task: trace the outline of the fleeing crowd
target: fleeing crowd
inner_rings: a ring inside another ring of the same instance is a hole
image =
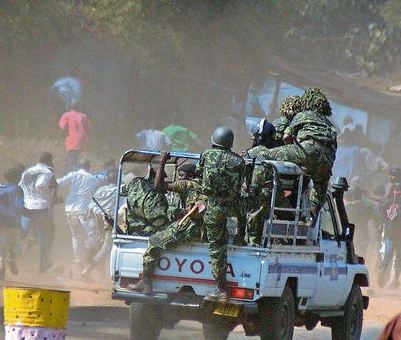
[[[68,172],[63,176],[57,177],[54,171],[53,156],[48,152],[43,152],[35,165],[26,168],[21,164],[16,164],[5,172],[4,177],[9,183],[0,186],[0,207],[2,234],[0,238],[1,242],[0,253],[0,280],[4,281],[5,273],[8,267],[13,274],[18,274],[17,258],[16,253],[25,255],[37,245],[38,261],[33,261],[33,265],[37,264],[39,273],[45,273],[55,265],[52,254],[56,229],[54,211],[55,205],[64,203],[66,218],[70,231],[73,253],[73,262],[78,264],[82,271],[77,275],[86,278],[90,278],[91,271],[97,267],[101,267],[104,260],[108,258],[111,247],[111,225],[104,217],[105,213],[112,216],[115,204],[117,187],[117,171],[113,161],[106,161],[104,169],[96,173],[90,173],[90,161],[83,159],[79,160],[75,168]],[[66,198],[61,198],[60,191],[66,191]]]

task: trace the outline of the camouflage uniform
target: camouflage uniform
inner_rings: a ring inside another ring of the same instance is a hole
[[[168,223],[167,213],[168,207],[167,199],[164,192],[154,188],[153,180],[139,177],[135,177],[128,185],[123,186],[121,196],[127,196],[127,206],[128,212],[127,216],[128,230],[128,234],[135,234],[143,236],[148,236],[159,230]]]
[[[170,195],[168,195],[168,203],[169,207],[168,208],[167,215],[169,220],[172,221],[178,220],[181,215],[183,211],[183,207],[181,198],[180,197],[177,193],[173,193]]]
[[[247,234],[247,242],[252,245],[258,243],[258,239],[257,235],[259,234],[261,228],[260,226],[262,222],[261,218],[261,214],[262,210],[265,212],[265,209],[262,209],[261,208],[262,199],[261,195],[261,191],[256,189],[254,182],[255,171],[260,171],[260,166],[255,166],[252,171],[252,175],[251,186],[249,189],[249,195],[246,206],[246,211],[249,212],[246,217],[248,227]],[[257,159],[259,155],[269,150],[266,146],[262,145],[258,145],[249,149],[244,153],[244,157]],[[262,183],[260,183],[261,188]]]
[[[288,126],[295,115],[303,110],[302,98],[299,96],[286,96],[280,104],[280,113],[281,117],[272,122],[276,130],[275,133],[275,139],[276,147],[285,145],[283,139],[285,130]]]
[[[288,119],[288,118],[282,116],[282,117],[275,119],[272,123],[276,129],[275,134],[275,141],[276,147],[283,146],[284,144],[283,138],[285,129],[286,129],[290,122]]]
[[[174,222],[166,229],[156,233],[149,238],[147,249],[143,257],[143,274],[148,277],[152,274],[159,259],[162,252],[171,249],[178,247],[179,245],[193,241],[200,240],[202,224],[202,215],[197,212],[182,222],[178,221]],[[190,180],[182,180],[176,181],[173,185],[173,192],[177,193],[184,204],[184,209],[189,210],[197,202],[201,202],[206,203],[207,197],[201,194],[201,181],[198,179],[194,179]]]
[[[227,217],[235,216],[241,218],[244,212],[240,207],[240,192],[243,181],[245,169],[245,164],[243,160],[240,156],[228,149],[218,147],[214,147],[203,153],[198,166],[199,170],[203,170],[202,192],[208,196],[207,207],[204,218],[204,222],[209,242],[209,253],[211,257],[212,272],[213,276],[218,283],[223,285],[226,281],[227,261],[227,247],[229,235],[226,225],[226,221]]]
[[[327,187],[331,174],[331,170],[334,162],[337,145],[335,128],[326,116],[316,111],[304,111],[296,115],[285,130],[285,134],[293,136],[294,140],[294,144],[286,145],[266,151],[261,155],[261,159],[266,159],[284,161],[289,161],[306,168],[313,181],[313,189],[311,190],[310,199],[313,204],[317,206],[323,204],[325,201]]]
[[[258,155],[263,152],[269,149],[266,146],[262,145],[258,145],[246,150],[243,155],[246,158],[257,158]]]
[[[256,165],[253,174],[251,189],[254,199],[254,207],[248,215],[248,242],[252,245],[260,244],[263,227],[263,221],[269,216],[272,189],[271,184],[272,175],[269,170],[265,165]],[[276,147],[285,145],[283,139],[285,131],[296,114],[302,111],[302,101],[300,96],[286,96],[280,105],[280,111],[281,117],[272,122],[275,129],[275,143]],[[276,206],[282,206],[286,203],[279,183],[276,198]],[[268,154],[270,149],[260,151],[257,155],[258,162],[267,159],[263,156]]]

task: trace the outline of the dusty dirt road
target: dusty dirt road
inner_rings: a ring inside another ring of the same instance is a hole
[[[103,340],[109,340],[113,339],[124,340],[129,340],[129,330],[126,324],[113,323],[107,322],[70,322],[67,333],[67,339],[74,340],[86,340],[90,339]],[[196,340],[203,340],[201,323],[184,321],[178,324],[174,330],[163,330],[159,339],[162,340],[185,340],[189,339]],[[294,340],[300,340],[304,339],[313,340],[323,340],[330,339],[330,330],[326,328],[318,327],[314,330],[309,332],[302,328],[295,328]],[[366,321],[361,339],[364,340],[376,340],[383,326],[380,322]],[[241,327],[238,327],[230,334],[229,339],[235,340],[246,339],[259,339],[259,337],[246,337]],[[4,331],[0,331],[1,339],[4,335]]]
[[[125,339],[129,340],[129,332],[128,328],[111,327],[103,324],[101,325],[89,325],[91,324],[85,326],[85,328],[76,326],[70,329],[68,339],[80,340],[89,339]],[[189,339],[196,340],[202,340],[203,338],[201,324],[196,322],[182,322],[173,330],[163,330],[159,340],[185,340]],[[308,339],[309,340],[321,340],[330,339],[330,330],[326,328],[318,327],[316,329],[310,332],[302,328],[297,328],[295,331],[294,340]],[[364,328],[363,334],[361,338],[363,340],[376,340],[382,328],[382,324],[368,321]],[[242,327],[238,327],[230,334],[229,339],[235,340],[246,339],[261,339],[258,337],[245,337]]]

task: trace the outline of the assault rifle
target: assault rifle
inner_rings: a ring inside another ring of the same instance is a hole
[[[103,214],[106,221],[113,227],[114,225],[114,220],[105,210],[97,200],[95,197],[92,197],[92,199],[99,208]],[[117,225],[116,224],[116,229],[117,233],[122,234],[124,234],[124,231]]]

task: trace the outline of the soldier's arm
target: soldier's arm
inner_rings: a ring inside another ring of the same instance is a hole
[[[285,133],[283,137],[283,140],[284,144],[293,144],[293,137],[290,135],[286,133]]]
[[[166,161],[171,158],[169,152],[162,151],[160,155],[160,160],[158,168],[155,177],[154,188],[157,189],[165,190],[167,189],[167,185],[164,180],[165,180],[166,175],[165,168]]]
[[[302,113],[298,113],[292,120],[285,129],[284,132],[283,141],[287,144],[292,143],[294,138],[296,138],[298,132],[302,127],[304,123],[303,119],[302,118]]]
[[[199,163],[197,164],[196,169],[196,175],[199,175],[203,173],[204,165],[205,160],[204,159],[205,153],[201,154]]]

